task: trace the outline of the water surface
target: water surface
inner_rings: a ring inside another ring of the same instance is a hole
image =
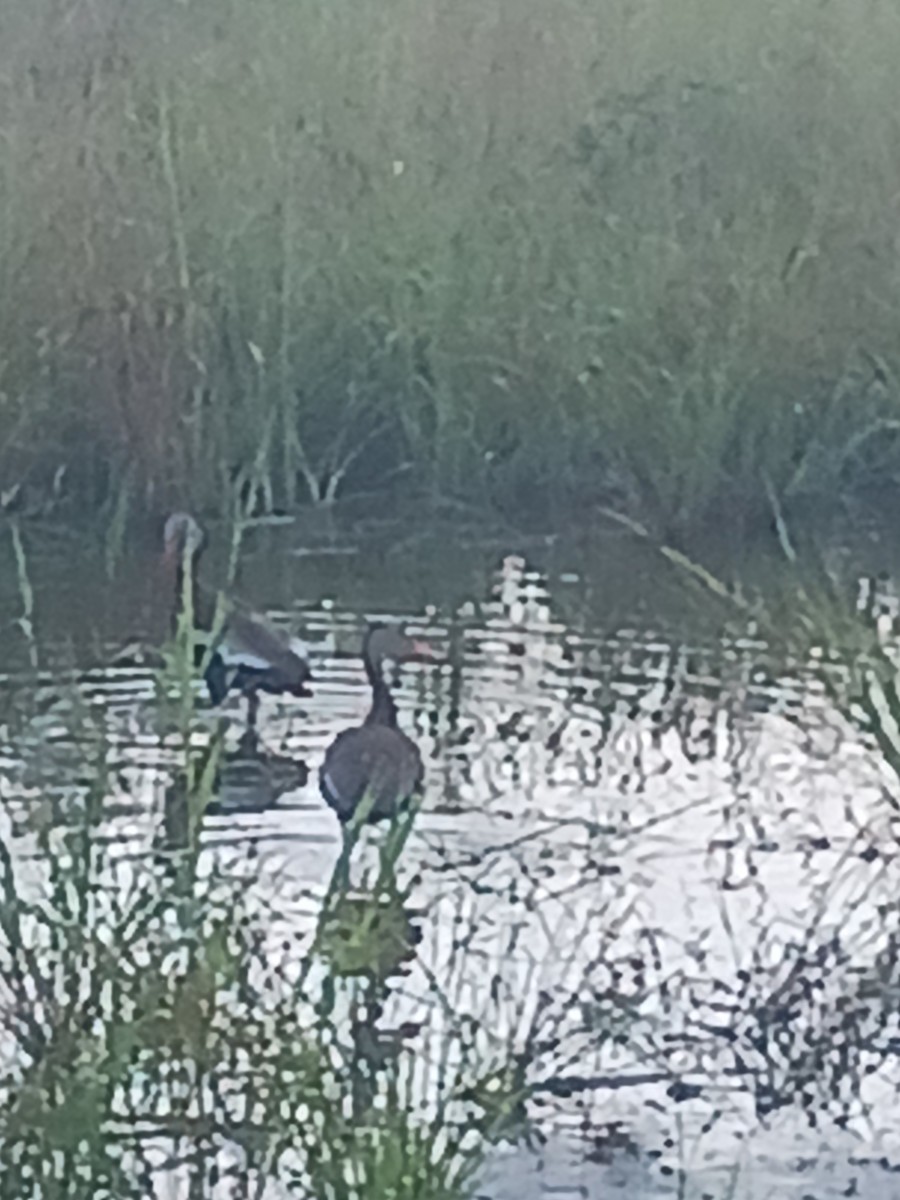
[[[428,767],[424,807],[403,859],[425,927],[417,958],[397,997],[398,1011],[415,1018],[433,1001],[431,980],[453,978],[457,1003],[497,1034],[515,1039],[550,995],[556,1015],[554,1045],[532,1067],[538,1087],[532,1114],[547,1139],[543,1149],[501,1148],[482,1187],[495,1200],[551,1194],[718,1197],[891,1196],[900,1194],[900,1110],[889,1028],[840,1033],[840,998],[878,969],[885,946],[879,915],[898,893],[896,782],[875,753],[826,698],[811,669],[780,661],[755,631],[697,593],[644,546],[617,532],[584,538],[482,539],[476,533],[345,529],[324,540],[290,524],[249,534],[236,588],[278,625],[301,631],[311,650],[316,692],[309,701],[263,697],[259,727],[269,753],[309,766],[309,781],[249,804],[233,802],[205,818],[205,845],[223,860],[255,852],[256,887],[270,910],[273,948],[285,927],[308,921],[339,853],[337,822],[317,793],[316,771],[330,739],[364,715],[368,696],[358,648],[366,619],[400,619],[431,641],[442,661],[405,669],[396,689],[403,728],[419,742]],[[159,736],[153,670],[114,664],[124,642],[159,637],[167,611],[152,552],[134,552],[108,578],[102,558],[73,536],[28,541],[36,640],[31,648],[20,625],[23,597],[8,559],[0,579],[0,625],[6,629],[7,666],[0,680],[0,796],[16,853],[29,855],[40,822],[61,820],[84,782],[87,751],[71,704],[75,693],[109,733],[114,771],[108,803],[110,834],[133,854],[150,847],[175,759]],[[872,1039],[871,1070],[854,1086],[841,1038]],[[797,1084],[798,1047],[833,1040],[809,1082]],[[232,744],[240,730],[241,704],[228,701]],[[205,565],[214,580],[222,555]]]

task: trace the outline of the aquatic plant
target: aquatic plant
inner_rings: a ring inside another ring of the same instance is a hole
[[[493,1088],[490,1109],[465,1084],[491,1071],[517,1081],[516,1105],[528,1095],[530,1055],[494,1037],[487,1057],[471,1035],[472,1019],[432,982],[439,1022],[392,1027],[388,1016],[392,988],[419,939],[396,876],[416,812],[403,813],[385,833],[374,875],[350,892],[350,863],[342,856],[310,922],[271,937],[272,901],[253,892],[258,863],[240,853],[233,861],[203,853],[202,820],[214,795],[223,729],[206,723],[196,704],[200,676],[195,651],[188,572],[180,617],[158,677],[160,740],[172,751],[170,778],[149,839],[130,834],[126,844],[110,836],[108,804],[115,773],[101,715],[79,709],[78,745],[92,754],[53,820],[32,822],[33,854],[26,855],[9,827],[0,831],[0,1017],[4,1060],[0,1091],[0,1195],[24,1199],[146,1197],[162,1177],[184,1180],[184,1195],[213,1197],[232,1184],[251,1197],[273,1180],[299,1198],[432,1197],[463,1200],[507,1111]],[[361,831],[352,826],[344,850],[351,854]],[[434,1062],[422,1052],[420,1037],[437,1052]]]

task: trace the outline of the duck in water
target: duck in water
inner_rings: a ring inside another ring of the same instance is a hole
[[[225,601],[225,616],[217,630],[213,652],[209,657],[204,676],[212,704],[221,704],[232,689],[239,692],[247,699],[247,730],[242,740],[245,746],[255,744],[255,731],[260,692],[306,697],[311,694],[307,686],[311,676],[307,652],[302,642],[281,633],[256,614],[239,611],[233,601]],[[164,527],[164,559],[171,582],[176,620],[183,596],[185,567],[190,571],[195,626],[203,638],[213,632],[216,610],[215,599],[197,583],[197,566],[206,541],[202,528],[190,514],[178,511],[169,517]],[[204,658],[207,647],[201,644],[197,648],[198,663]]]
[[[320,772],[320,792],[344,826],[356,815],[364,799],[371,805],[364,819],[373,822],[392,818],[421,787],[423,772],[421,753],[415,743],[398,728],[397,709],[384,675],[387,664],[434,657],[428,644],[411,639],[397,626],[374,624],[367,630],[363,645],[363,661],[372,692],[370,711],[362,724],[339,734],[328,748]]]

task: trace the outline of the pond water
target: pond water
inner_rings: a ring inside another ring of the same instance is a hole
[[[396,687],[402,725],[421,747],[428,768],[424,803],[403,857],[424,932],[397,1003],[406,1017],[420,1016],[437,980],[453,980],[457,1001],[490,1032],[515,1041],[545,1004],[554,1009],[553,1037],[531,1067],[541,1145],[498,1147],[477,1193],[498,1200],[544,1196],[819,1197],[900,1195],[900,1077],[891,1048],[900,1045],[900,1020],[864,1018],[873,1004],[860,1000],[848,1025],[846,1000],[886,974],[882,914],[899,893],[897,783],[876,753],[834,708],[806,665],[781,663],[756,633],[699,595],[648,549],[616,531],[584,538],[485,539],[470,531],[341,530],[324,539],[291,524],[249,533],[236,589],[276,624],[301,631],[311,650],[315,694],[308,701],[263,697],[259,728],[265,747],[289,766],[261,798],[252,782],[227,777],[221,807],[204,820],[205,846],[223,859],[252,853],[274,947],[286,923],[309,919],[304,897],[324,890],[340,849],[337,822],[318,794],[316,772],[327,744],[368,707],[359,647],[365,619],[398,618],[429,639],[441,661],[406,668]],[[158,637],[166,599],[159,594],[153,553],[135,553],[107,579],[102,558],[72,536],[34,537],[29,544],[37,676],[20,626],[22,599],[11,560],[1,562],[0,619],[7,655],[0,686],[0,791],[5,835],[22,858],[33,852],[40,822],[63,820],[86,757],[69,707],[73,687],[105,725],[114,756],[108,828],[130,850],[149,844],[173,761],[156,732],[152,670],[114,663],[125,641]],[[309,779],[299,787],[289,767],[297,759],[309,765]],[[239,732],[241,705],[228,701],[227,712]]]

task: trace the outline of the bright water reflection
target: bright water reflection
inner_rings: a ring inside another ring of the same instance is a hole
[[[841,1025],[842,998],[885,967],[881,915],[898,894],[896,781],[831,704],[807,668],[776,663],[753,631],[700,629],[669,602],[644,559],[618,544],[596,562],[538,545],[520,553],[458,552],[450,580],[401,559],[392,587],[377,570],[378,556],[298,557],[268,546],[252,590],[276,624],[300,625],[312,649],[316,695],[309,701],[264,697],[259,725],[267,747],[288,765],[260,803],[246,803],[256,786],[237,770],[226,776],[220,810],[205,819],[205,847],[224,863],[253,851],[254,887],[275,959],[285,933],[310,926],[339,849],[336,821],[317,793],[316,771],[328,741],[366,711],[366,682],[358,654],[363,618],[402,619],[431,640],[443,662],[407,668],[396,689],[402,725],[420,744],[428,766],[425,805],[403,857],[422,919],[423,938],[393,999],[395,1024],[436,1009],[435,981],[482,1024],[484,1037],[522,1038],[552,998],[552,1027],[532,1069],[535,1118],[550,1137],[543,1176],[523,1149],[503,1165],[486,1195],[523,1197],[560,1184],[600,1196],[619,1182],[626,1195],[741,1196],[891,1196],[890,1176],[867,1160],[900,1161],[900,1116],[891,1024]],[[74,796],[90,786],[90,722],[72,698],[103,722],[112,753],[107,832],[126,855],[152,850],[174,758],[157,733],[153,671],[107,665],[124,636],[149,631],[151,608],[137,572],[115,601],[86,599],[78,617],[55,610],[51,587],[58,564],[37,587],[42,676],[13,668],[0,682],[8,701],[0,729],[0,797],[17,854],[29,856],[40,823],[65,823]],[[612,557],[646,585],[628,620],[598,602],[611,588],[604,575]],[[810,1071],[802,1053],[824,1038],[831,1048]],[[308,764],[310,780],[298,788],[289,766],[296,759]],[[8,697],[28,695],[28,722],[17,719]],[[871,1041],[863,1063],[846,1040]]]

